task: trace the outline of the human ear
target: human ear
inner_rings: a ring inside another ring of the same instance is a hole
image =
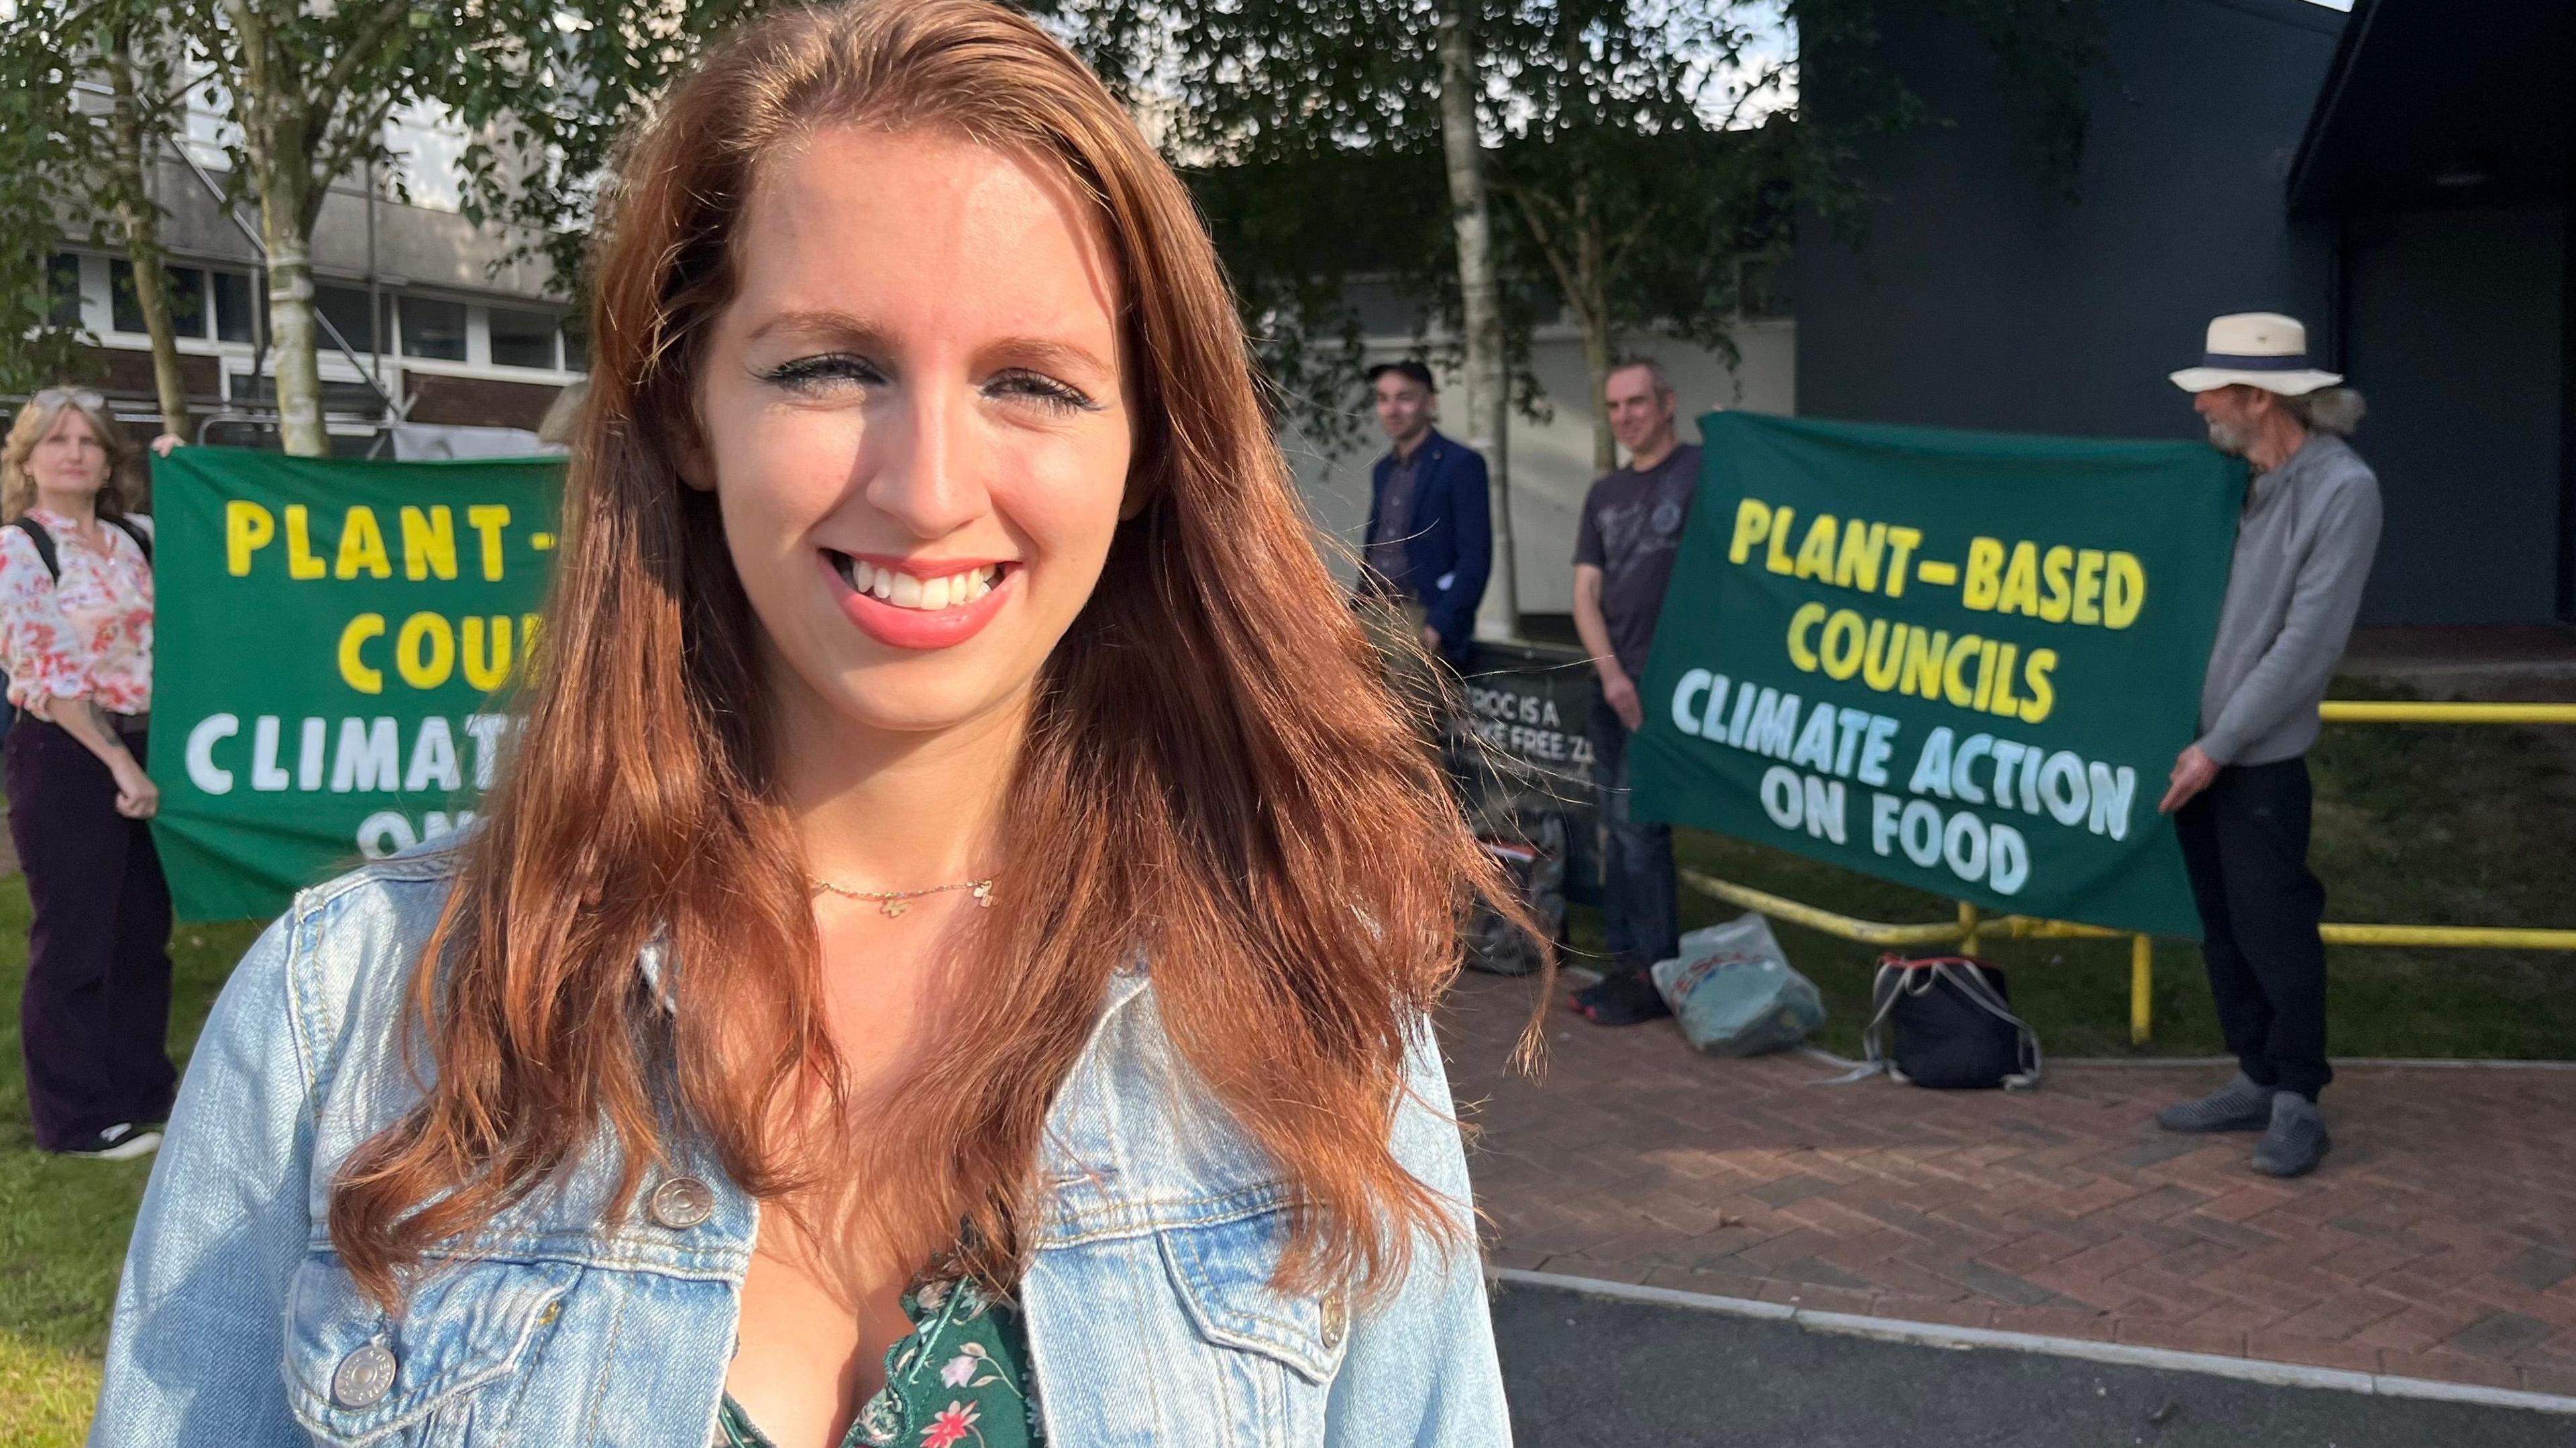
[[[1118,517],[1121,524],[1131,522],[1142,515],[1151,501],[1156,488],[1153,481],[1143,475],[1143,469],[1131,465],[1126,477]]]
[[[705,439],[705,428],[693,400],[689,413],[672,425],[669,436],[673,469],[685,486],[703,493],[712,493],[715,489],[715,473]]]

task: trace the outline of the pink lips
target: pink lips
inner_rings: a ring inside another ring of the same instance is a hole
[[[829,554],[819,552],[815,555],[846,616],[868,636],[890,647],[911,650],[932,650],[953,646],[975,636],[997,615],[1020,574],[1018,568],[1007,568],[992,590],[969,603],[933,611],[900,607],[852,589],[834,565]],[[917,571],[898,558],[862,554],[854,555],[878,567],[889,567],[918,576],[947,576],[980,566],[972,560],[939,562],[935,572]]]

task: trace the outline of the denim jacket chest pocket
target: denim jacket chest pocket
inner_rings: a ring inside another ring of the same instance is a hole
[[[1270,1281],[1288,1239],[1289,1213],[1268,1193],[1174,1210],[1121,1211],[1122,1220],[1057,1232],[1035,1255],[1023,1286],[1042,1405],[1052,1436],[1091,1448],[1150,1448],[1181,1443],[1219,1448],[1311,1448],[1324,1443],[1333,1385],[1343,1366],[1347,1323],[1339,1295],[1279,1291]]]
[[[1276,1361],[1315,1388],[1328,1387],[1340,1364],[1346,1326],[1341,1294],[1295,1295],[1278,1291],[1269,1280],[1286,1243],[1287,1213],[1275,1211],[1228,1222],[1170,1229],[1157,1233],[1157,1243],[1178,1300],[1200,1339],[1212,1346],[1254,1354]]]
[[[493,1424],[510,1416],[511,1401],[531,1378],[525,1369],[557,1322],[566,1296],[587,1269],[565,1261],[474,1261],[436,1267],[413,1284],[400,1314],[390,1316],[360,1290],[335,1253],[316,1251],[298,1267],[288,1293],[282,1373],[295,1419],[320,1443],[415,1448],[489,1441],[474,1430],[478,1416]]]

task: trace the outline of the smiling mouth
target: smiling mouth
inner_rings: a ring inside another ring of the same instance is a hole
[[[1009,564],[990,564],[926,578],[831,550],[825,550],[835,571],[854,591],[895,607],[933,613],[969,605],[989,594],[1005,578]]]

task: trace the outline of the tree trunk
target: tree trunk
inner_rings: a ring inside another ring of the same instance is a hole
[[[1616,439],[1607,414],[1606,387],[1613,355],[1611,335],[1603,314],[1594,308],[1578,306],[1584,351],[1591,388],[1593,427],[1593,457],[1596,476],[1605,475],[1618,466]]]
[[[260,206],[262,240],[269,270],[268,327],[281,446],[288,455],[325,456],[329,443],[322,423],[310,240],[316,188],[328,183],[314,178],[304,107],[310,100],[275,46],[267,15],[249,0],[225,0],[224,13],[233,29],[241,58],[241,73],[229,80]]]
[[[111,58],[112,102],[111,121],[114,149],[116,211],[132,273],[134,291],[149,334],[162,431],[186,437],[188,413],[158,236],[159,209],[148,185],[150,146],[154,137],[141,112],[133,66],[131,29],[123,29],[116,35],[116,52]]]
[[[1608,293],[1610,283],[1604,220],[1595,206],[1589,186],[1578,181],[1575,197],[1573,236],[1576,284],[1575,304],[1581,327],[1591,389],[1595,473],[1604,476],[1617,466],[1617,445],[1607,412],[1606,384],[1613,362],[1615,344]]]
[[[1512,535],[1508,459],[1508,396],[1498,284],[1493,250],[1491,216],[1476,111],[1479,76],[1467,7],[1475,0],[1443,0],[1439,16],[1438,44],[1442,138],[1457,241],[1465,334],[1465,406],[1469,444],[1483,452],[1488,460],[1493,522],[1493,568],[1477,615],[1481,626],[1510,635],[1518,632],[1519,602]]]
[[[274,357],[273,368],[282,450],[291,455],[324,457],[329,448],[321,414],[314,293],[307,240],[290,219],[301,212],[278,201],[263,201],[263,240],[269,252],[269,320]]]

